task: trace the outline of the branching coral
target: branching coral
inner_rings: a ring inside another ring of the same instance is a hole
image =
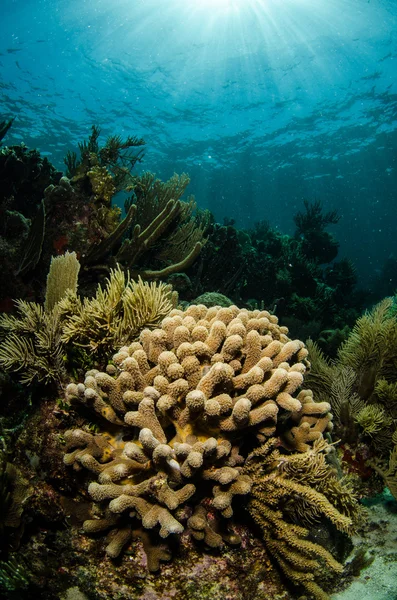
[[[143,151],[139,149],[135,154],[129,149],[133,148],[145,146],[144,140],[135,136],[128,136],[124,141],[120,136],[116,135],[109,136],[102,147],[99,143],[100,130],[96,125],[92,126],[91,134],[88,139],[78,144],[80,156],[79,158],[75,152],[68,151],[64,161],[67,168],[67,176],[72,177],[84,175],[91,170],[96,168],[103,169],[102,173],[111,175],[115,190],[120,190],[124,188],[134,180],[130,173],[136,163],[142,159]]]
[[[357,417],[361,410],[366,407],[365,401],[357,394],[357,374],[352,368],[336,361],[332,361],[325,356],[317,345],[310,340],[307,343],[311,364],[311,368],[306,378],[308,383],[318,399],[330,402],[332,408],[335,437],[349,443],[354,443],[358,437],[358,424]]]
[[[393,307],[393,298],[386,298],[371,310],[358,319],[350,335],[340,348],[336,360],[332,361],[326,359],[314,344],[309,344],[312,367],[307,379],[308,383],[322,400],[330,402],[334,416],[335,433],[345,443],[349,443],[353,449],[363,443],[366,447],[366,459],[369,465],[377,464],[377,472],[388,472],[387,463],[389,453],[393,445],[392,436],[397,423],[397,382],[396,378],[397,358],[397,319]],[[390,474],[384,479],[388,484],[392,479]]]
[[[135,276],[139,274],[146,278],[157,279],[186,269],[197,257],[205,242],[205,231],[208,225],[208,215],[193,216],[196,205],[192,196],[185,202],[181,198],[190,180],[186,174],[175,175],[165,182],[156,179],[152,173],[146,172],[135,181],[134,194],[131,200],[136,207],[136,225],[132,228],[129,239],[125,240],[116,256],[117,260],[128,267]],[[160,266],[156,271],[150,268],[152,264]]]
[[[47,280],[47,289],[44,307],[37,303],[16,301],[17,315],[1,315],[0,320],[0,338],[2,342],[0,349],[0,364],[5,370],[21,373],[21,383],[29,384],[34,381],[55,382],[62,383],[67,377],[66,364],[71,346],[84,348],[97,355],[102,352],[108,352],[110,348],[132,340],[137,336],[143,327],[155,327],[176,305],[177,297],[170,287],[164,284],[149,284],[140,280],[136,282],[130,280],[119,267],[111,272],[110,277],[104,290],[99,286],[96,295],[93,299],[86,298],[82,301],[77,294],[77,279],[80,266],[74,253],[68,253],[53,259]]]
[[[125,219],[121,220],[121,209],[112,203],[114,195],[119,191],[130,191],[136,178],[131,173],[132,168],[141,158],[141,149],[134,153],[131,148],[143,146],[144,140],[130,136],[123,141],[119,136],[110,136],[104,145],[100,145],[98,140],[100,132],[95,125],[88,140],[79,144],[80,158],[73,152],[69,152],[65,160],[68,176],[60,179],[57,185],[49,185],[45,191],[45,205],[47,210],[46,227],[47,232],[42,255],[48,260],[54,249],[59,253],[67,249],[76,251],[83,267],[82,276],[90,280],[89,272],[92,267],[99,267],[103,272],[104,262],[110,260],[121,246],[122,239],[131,224],[132,210],[128,213]],[[107,273],[111,269],[107,265]],[[112,260],[113,268],[116,262]]]
[[[7,121],[0,121],[0,143],[5,136],[8,131],[11,127],[14,121],[15,117],[13,118],[12,118]]]
[[[323,212],[323,208],[320,201],[318,200],[311,202],[305,198],[304,202],[305,212],[297,212],[294,217],[294,221],[296,225],[298,234],[304,234],[310,231],[321,230],[330,224],[335,224],[339,222],[340,216],[335,209],[326,213]]]
[[[316,403],[310,391],[301,389],[307,364],[307,351],[302,342],[288,339],[288,330],[278,325],[277,318],[265,311],[192,305],[184,312],[176,309],[153,331],[143,330],[139,342],[120,348],[105,372],[88,371],[84,383],[69,383],[66,394],[67,401],[89,407],[97,413],[104,429],[95,435],[79,429],[65,433],[67,447],[64,462],[78,470],[87,469],[98,480],[91,482],[88,489],[93,500],[106,506],[102,518],[85,521],[84,528],[87,533],[112,530],[106,551],[110,557],[118,556],[131,538],[131,530],[140,522],[144,529],[157,531],[161,538],[187,531],[193,538],[215,548],[226,542],[238,544],[239,538],[231,529],[235,498],[250,499],[253,514],[262,522],[265,543],[281,565],[287,551],[307,567],[298,567],[292,581],[303,584],[309,592],[317,592],[312,583],[317,562],[311,557],[317,553],[331,569],[338,563],[317,544],[301,541],[307,531],[284,518],[279,507],[291,493],[300,496],[301,501],[294,515],[312,517],[324,515],[343,531],[352,531],[356,508],[350,492],[339,486],[321,454],[326,447],[322,434],[332,427],[328,402]],[[275,510],[275,518],[289,539],[298,539],[284,552],[270,548],[274,527],[267,513]],[[289,465],[283,476],[278,469],[282,453]],[[260,501],[265,479],[269,490],[266,503]],[[306,574],[301,582],[299,572]],[[253,458],[261,457],[259,465]]]
[[[373,400],[376,383],[381,379],[392,381],[395,375],[397,364],[397,319],[392,310],[393,298],[386,298],[371,310],[358,319],[349,338],[341,347],[338,353],[338,360],[345,365],[350,366],[357,373],[358,381],[358,393],[365,400],[369,401]]]
[[[16,300],[17,316],[11,315],[1,315],[0,320],[0,328],[2,341],[0,351],[0,365],[7,371],[19,372],[21,383],[30,384],[34,381],[59,381],[66,377],[66,373],[63,356],[63,348],[61,338],[62,329],[58,310],[47,313],[40,304]]]
[[[326,453],[332,448],[323,438],[317,439],[306,452],[287,454],[279,446],[277,439],[273,438],[248,456],[244,470],[253,478],[254,483],[251,493],[248,509],[261,529],[268,549],[278,562],[287,577],[295,583],[302,585],[313,597],[321,599],[327,597],[317,582],[323,564],[332,572],[339,573],[344,569],[327,550],[308,540],[309,531],[308,527],[314,522],[325,518],[341,532],[351,533],[363,516],[358,503],[352,501],[352,492],[345,482],[338,480],[335,472],[326,460]]]
[[[4,314],[0,318],[0,338],[2,342],[0,350],[0,364],[5,370],[21,372],[21,383],[30,384],[35,380],[48,382],[53,381],[61,381],[66,375],[64,356],[65,352],[61,338],[62,332],[62,322],[58,302],[69,291],[75,294],[77,287],[77,279],[80,266],[74,253],[68,253],[52,260],[47,279],[45,305],[20,300],[16,301],[17,316]]]
[[[363,407],[358,413],[355,418],[355,420],[360,426],[366,435],[374,436],[392,424],[392,419],[388,417],[383,407],[377,404],[372,404]]]
[[[339,244],[332,235],[325,231],[325,227],[330,224],[337,224],[341,216],[335,210],[324,213],[321,202],[317,200],[312,202],[304,199],[305,212],[299,212],[293,217],[296,225],[296,237],[301,239],[301,246],[306,256],[307,256],[317,263],[328,263],[336,257]]]
[[[163,284],[149,284],[141,280],[133,281],[119,268],[112,270],[105,289],[99,286],[95,298],[80,300],[75,293],[68,293],[60,303],[59,307],[63,324],[62,340],[87,349],[109,353],[112,348],[122,345],[137,336],[143,327],[155,327],[175,307],[177,299],[170,286]]]
[[[65,160],[71,180],[63,178],[61,185],[47,189],[47,199],[54,199],[59,193],[63,194],[68,186],[70,197],[85,196],[90,189],[90,219],[85,215],[80,219],[79,229],[87,233],[78,239],[65,230],[66,244],[80,253],[82,266],[87,270],[98,266],[111,259],[129,269],[133,277],[141,276],[146,279],[164,278],[173,273],[183,271],[191,265],[200,253],[205,241],[205,231],[208,225],[208,214],[193,215],[196,207],[193,197],[183,201],[182,197],[189,182],[188,175],[175,175],[166,182],[162,182],[151,173],[147,172],[139,176],[132,175],[131,170],[141,158],[141,153],[133,155],[127,150],[131,147],[144,145],[143,139],[131,137],[124,141],[118,136],[111,136],[102,148],[98,141],[100,130],[94,126],[89,140],[79,145],[80,159],[73,153],[69,153]],[[120,223],[120,210],[111,204],[112,196],[122,189],[133,193],[125,205],[127,217]]]

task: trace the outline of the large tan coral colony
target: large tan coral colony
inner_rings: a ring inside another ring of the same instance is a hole
[[[322,546],[303,539],[308,533],[303,527],[284,523],[280,507],[285,496],[301,499],[300,507],[316,516],[323,514],[342,531],[350,531],[353,525],[354,503],[347,492],[340,503],[327,500],[324,489],[317,491],[306,482],[331,476],[335,479],[332,495],[337,497],[336,480],[322,453],[328,445],[321,435],[332,427],[328,402],[315,403],[311,391],[301,389],[305,370],[309,364],[303,341],[288,339],[288,329],[278,325],[277,318],[266,311],[250,311],[233,306],[224,308],[195,305],[184,311],[175,309],[162,321],[161,328],[142,331],[139,341],[120,349],[105,372],[89,370],[84,383],[67,385],[67,400],[88,405],[109,422],[107,432],[94,434],[79,429],[66,432],[67,451],[63,461],[78,470],[83,466],[98,477],[88,488],[93,501],[107,505],[103,518],[85,521],[85,532],[112,531],[106,551],[110,557],[117,557],[130,539],[137,520],[147,530],[158,530],[161,539],[187,530],[195,538],[213,547],[240,542],[230,527],[235,496],[245,497],[255,520],[269,534],[264,539],[271,552],[294,582],[303,584],[311,594],[322,598],[322,590],[312,581],[320,561],[338,572],[342,568]],[[289,479],[282,473],[284,463],[289,463]],[[271,490],[272,499],[266,500],[266,489]]]

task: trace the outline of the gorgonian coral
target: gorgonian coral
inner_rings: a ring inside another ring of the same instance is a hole
[[[158,325],[177,303],[177,296],[169,285],[143,282],[140,278],[135,282],[117,266],[111,273],[104,289],[99,285],[93,298],[81,300],[77,293],[77,280],[80,266],[75,253],[66,252],[63,256],[53,257],[47,279],[45,305],[21,300],[16,301],[17,315],[0,314],[0,366],[7,371],[19,372],[21,383],[30,384],[35,380],[63,384],[67,376],[66,363],[71,364],[73,350],[81,348],[98,358],[116,345],[135,339],[141,329]]]
[[[344,445],[350,444],[345,450],[344,467],[352,471],[361,472],[366,474],[356,483],[363,489],[365,479],[369,477],[373,466],[379,474],[384,474],[384,480],[394,495],[397,490],[396,481],[397,477],[387,465],[395,465],[397,435],[396,431],[397,417],[397,322],[394,298],[386,298],[360,317],[345,342],[339,347],[336,360],[331,361],[323,355],[316,344],[312,342],[308,344],[312,363],[312,367],[307,379],[308,384],[314,391],[318,398],[330,402],[334,418],[336,437],[341,439]]]
[[[118,556],[139,524],[147,530],[158,531],[161,538],[188,531],[192,537],[212,547],[240,541],[231,527],[236,496],[247,500],[248,509],[260,527],[271,530],[278,540],[272,548],[269,536],[264,535],[265,543],[281,565],[292,564],[289,570],[300,574],[291,580],[303,584],[313,595],[321,588],[311,585],[314,571],[322,560],[337,572],[342,568],[327,551],[316,544],[303,540],[307,530],[282,520],[287,514],[285,496],[302,499],[295,505],[311,519],[323,514],[344,532],[353,527],[353,500],[349,495],[336,507],[337,484],[314,489],[324,477],[338,481],[321,454],[328,445],[322,438],[323,432],[331,429],[330,405],[326,402],[316,403],[310,391],[302,389],[304,373],[309,363],[303,341],[288,339],[287,328],[279,326],[276,317],[265,311],[195,305],[184,311],[175,309],[162,322],[160,329],[142,331],[139,341],[120,349],[105,372],[89,371],[83,384],[68,384],[67,401],[80,402],[96,411],[109,423],[103,432],[95,434],[79,429],[66,432],[67,451],[63,461],[78,470],[84,467],[96,477],[87,488],[94,501],[105,506],[102,518],[85,521],[84,530],[90,533],[112,529],[106,552],[111,557]],[[288,462],[289,468],[283,471],[279,466]],[[320,469],[324,476],[316,477]]]

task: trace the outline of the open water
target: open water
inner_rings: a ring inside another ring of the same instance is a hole
[[[110,134],[137,135],[146,139],[146,154],[142,169],[155,171],[164,180],[176,172],[187,172],[191,178],[189,192],[195,195],[200,208],[210,208],[220,222],[224,217],[233,218],[239,227],[251,227],[257,220],[266,219],[286,233],[293,233],[293,214],[302,209],[304,198],[321,200],[326,210],[337,208],[343,218],[332,230],[341,245],[339,258],[349,257],[356,266],[361,283],[366,284],[380,272],[386,259],[397,256],[396,232],[397,62],[397,2],[393,0],[67,0],[1,0],[0,37],[0,117],[17,116],[5,143],[25,143],[40,150],[60,169],[66,152],[88,136],[92,123],[100,126],[104,137]]]

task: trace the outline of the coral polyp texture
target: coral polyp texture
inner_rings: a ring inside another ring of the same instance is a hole
[[[244,505],[262,530],[265,545],[292,581],[302,585],[314,596],[323,597],[321,588],[313,582],[317,568],[322,564],[339,573],[342,567],[326,549],[304,539],[308,532],[304,527],[293,524],[302,512],[302,525],[323,516],[343,532],[352,531],[357,509],[349,490],[344,491],[335,474],[324,458],[330,447],[322,435],[333,427],[328,402],[315,403],[311,392],[302,388],[305,371],[309,365],[304,342],[289,339],[287,328],[278,325],[277,318],[266,311],[250,311],[233,306],[224,308],[195,305],[184,311],[175,309],[162,321],[161,328],[142,331],[139,341],[119,349],[105,373],[95,370],[88,371],[84,383],[69,383],[66,393],[68,402],[81,403],[98,414],[103,432],[94,434],[80,429],[66,431],[67,450],[63,461],[77,470],[86,469],[95,477],[87,489],[95,503],[101,503],[103,511],[99,518],[85,521],[84,530],[88,533],[110,530],[106,553],[113,558],[117,557],[141,527],[164,538],[185,533],[213,548],[239,543],[239,537],[233,529],[235,507]],[[148,556],[149,569],[158,570],[160,560],[171,556],[157,547],[157,555]],[[290,498],[297,499],[292,509]]]

